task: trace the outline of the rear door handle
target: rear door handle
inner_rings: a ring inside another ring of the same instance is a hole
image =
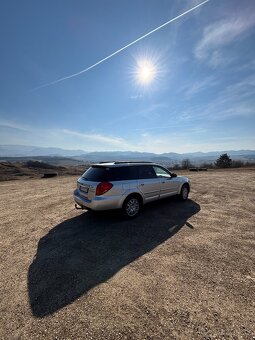
[[[144,186],[144,183],[141,183],[140,186]]]

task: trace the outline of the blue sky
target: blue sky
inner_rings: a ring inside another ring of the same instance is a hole
[[[86,151],[123,150],[157,152],[184,152],[241,149],[255,149],[255,2],[251,0],[212,0],[83,74],[49,86],[37,88],[63,77],[79,72],[202,1],[190,0],[138,0],[46,1],[9,1],[0,3],[0,39],[1,43],[0,64],[1,69],[0,86],[0,144],[11,144],[60,147],[68,149],[82,149]],[[153,67],[153,80],[143,85],[139,80],[139,63],[146,59]]]

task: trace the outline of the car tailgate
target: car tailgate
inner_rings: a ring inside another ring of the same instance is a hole
[[[95,197],[96,189],[97,186],[99,182],[95,182],[84,180],[83,178],[79,178],[79,179],[77,182],[77,186],[78,192],[80,196],[86,199],[91,200]]]

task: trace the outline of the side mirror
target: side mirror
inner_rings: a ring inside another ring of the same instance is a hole
[[[171,177],[174,178],[172,177],[177,177],[177,174],[173,173],[171,173]]]

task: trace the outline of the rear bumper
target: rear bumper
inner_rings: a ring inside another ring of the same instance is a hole
[[[119,196],[96,196],[91,200],[85,198],[80,195],[78,190],[76,189],[73,194],[74,200],[78,205],[87,209],[89,209],[97,211],[109,210],[113,209],[117,209],[121,208],[122,204],[122,201]]]

